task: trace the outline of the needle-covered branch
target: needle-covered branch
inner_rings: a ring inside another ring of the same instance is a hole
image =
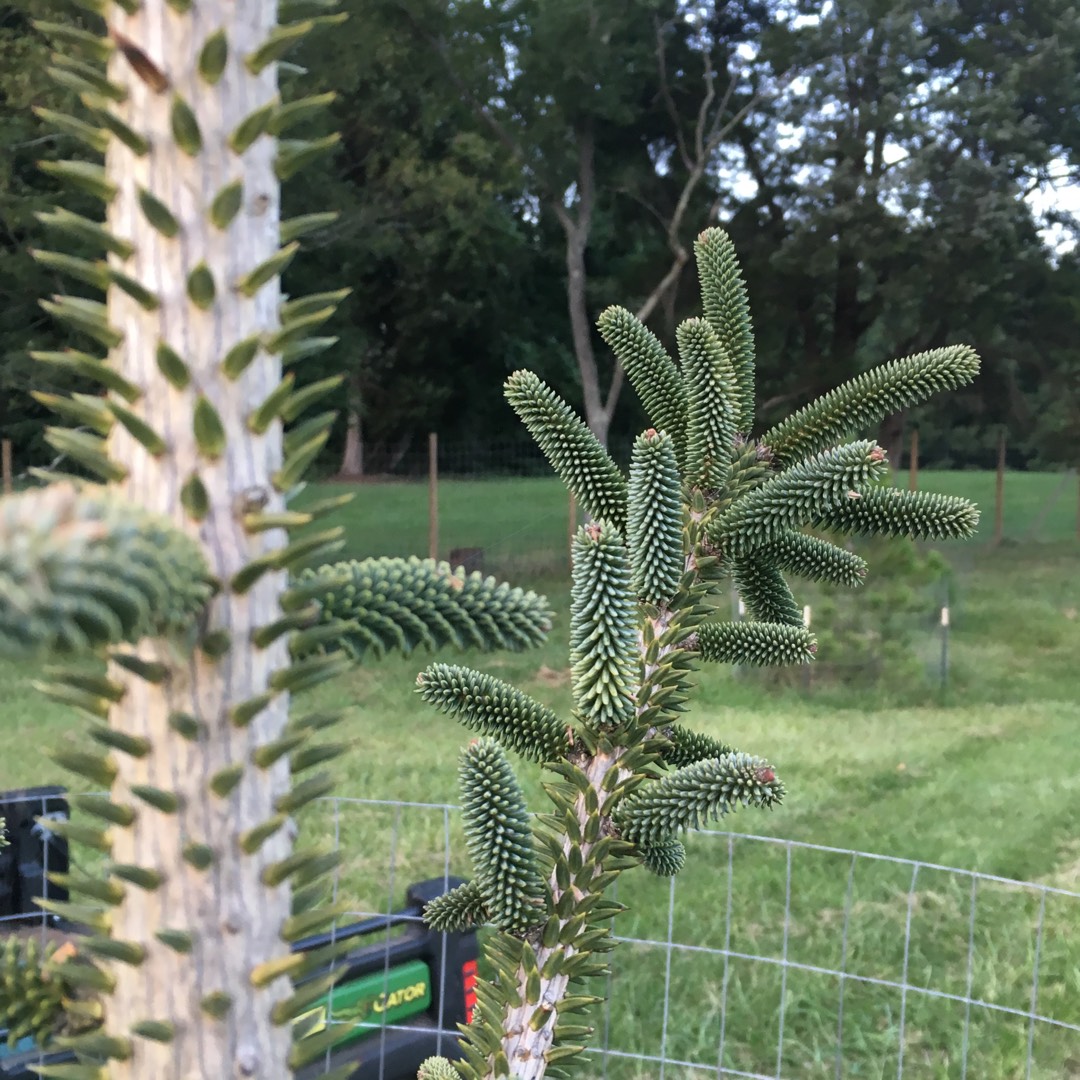
[[[784,788],[769,763],[758,757],[736,752],[720,757],[697,762],[650,784],[627,798],[617,812],[616,822],[624,838],[636,844],[655,845],[668,839],[678,832],[698,828],[717,817],[725,815],[738,806],[772,807],[783,799]]]
[[[631,575],[627,550],[619,535],[609,525],[586,525],[579,530],[574,541],[575,572],[571,596],[571,672],[575,707],[586,723],[595,727],[615,727],[628,722],[634,714],[636,664],[638,660],[636,605],[631,586]]]
[[[431,650],[447,647],[515,651],[537,647],[551,628],[552,613],[545,597],[473,571],[453,570],[448,563],[428,559],[383,557],[327,564],[303,571],[297,579],[311,601],[319,605],[319,622],[343,624],[343,631],[311,651],[342,648],[355,660],[383,656],[393,649],[407,655],[419,648]]]
[[[606,521],[621,532],[626,524],[627,480],[606,450],[588,427],[558,395],[532,372],[518,370],[505,383],[506,398],[517,413],[556,473],[584,510],[595,519]]]
[[[467,835],[476,877],[429,908],[428,919],[436,927],[458,928],[490,918],[503,928],[487,944],[493,978],[478,984],[476,1013],[462,1041],[463,1062],[425,1061],[420,1080],[444,1080],[452,1068],[466,1080],[539,1080],[573,1063],[591,1030],[574,1016],[597,1000],[574,992],[574,982],[607,972],[602,954],[616,946],[608,924],[623,908],[603,895],[621,874],[636,867],[666,877],[680,872],[688,856],[679,834],[741,807],[774,808],[786,793],[771,764],[674,721],[688,710],[691,671],[701,662],[777,666],[809,663],[817,649],[785,574],[857,587],[868,569],[861,557],[801,530],[805,527],[965,536],[975,522],[969,503],[883,489],[885,453],[869,440],[837,445],[833,440],[894,406],[971,377],[975,355],[963,348],[903,361],[841,388],[760,439],[753,439],[753,343],[746,291],[730,241],[720,230],[710,229],[695,244],[705,317],[686,320],[677,330],[681,367],[673,362],[657,338],[623,308],[609,307],[599,319],[600,332],[628,373],[653,424],[633,445],[629,485],[581,421],[536,377],[519,371],[507,383],[507,396],[564,482],[596,520],[574,538],[570,647],[572,716],[562,725],[553,711],[503,683],[464,670],[434,666],[420,677],[420,693],[436,707],[542,764],[555,780],[544,785],[553,810],[537,818],[535,863],[519,791],[497,744],[484,741],[469,748],[465,773]],[[724,622],[715,617],[726,578],[741,592],[749,618]],[[546,878],[542,891],[532,876],[539,865]]]
[[[462,815],[467,848],[476,870],[475,886],[493,922],[504,930],[523,930],[544,920],[544,886],[537,867],[528,815],[521,790],[502,749],[494,740],[483,738],[467,747],[462,754],[459,774],[463,797]]]
[[[679,464],[685,466],[685,436],[688,407],[686,388],[678,368],[659,339],[632,313],[624,307],[612,306],[601,313],[597,323],[600,334],[624,369],[654,427],[672,438]]]
[[[487,674],[460,667],[439,663],[431,666],[417,676],[417,692],[423,699],[479,735],[494,737],[504,746],[528,760],[539,762],[558,760],[567,747],[566,725],[560,721],[556,713],[516,688]]]
[[[811,521],[812,525],[848,534],[905,536],[915,539],[945,540],[970,538],[975,533],[979,519],[979,510],[975,504],[966,499],[924,491],[905,491],[893,488],[879,488],[862,493],[857,497],[823,508]]]
[[[633,590],[640,599],[652,605],[669,602],[678,590],[685,566],[682,541],[685,511],[683,505],[681,480],[673,442],[667,434],[651,429],[636,439],[633,447],[630,472],[627,541],[631,557]]]
[[[61,482],[0,500],[0,648],[8,655],[35,653],[78,654],[121,643],[133,643],[148,635],[182,635],[191,629],[215,590],[198,542],[163,517],[140,509],[107,489]]]
[[[785,465],[826,449],[847,435],[873,427],[887,416],[924,401],[941,392],[954,389],[971,381],[979,370],[979,356],[968,346],[949,346],[890,361],[863,373],[822,396],[764,433],[761,440],[772,449],[778,463]]]

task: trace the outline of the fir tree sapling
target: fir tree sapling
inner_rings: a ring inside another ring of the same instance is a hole
[[[418,675],[419,695],[481,736],[460,757],[464,825],[474,878],[425,908],[428,924],[447,931],[488,923],[495,929],[486,948],[492,979],[480,982],[473,1022],[462,1030],[463,1061],[429,1058],[420,1070],[420,1080],[532,1080],[561,1074],[583,1052],[592,1029],[582,1015],[600,999],[583,992],[582,982],[607,971],[604,955],[615,947],[611,921],[625,908],[604,895],[620,874],[638,865],[664,877],[678,873],[686,858],[681,835],[742,806],[773,808],[784,798],[785,787],[769,761],[726,745],[683,725],[692,673],[702,662],[770,666],[810,663],[817,647],[787,582],[787,574],[858,588],[868,571],[862,558],[804,529],[945,539],[971,536],[979,515],[968,500],[889,488],[885,452],[870,440],[845,441],[897,410],[973,379],[979,357],[968,347],[942,348],[887,363],[843,385],[754,438],[754,347],[746,291],[730,239],[716,228],[702,232],[695,245],[705,317],[688,319],[677,328],[678,364],[649,330],[623,307],[608,308],[599,319],[599,331],[625,369],[654,425],[635,440],[627,477],[563,400],[531,372],[517,371],[506,382],[506,396],[564,483],[593,519],[574,540],[570,657],[574,708],[568,722],[512,686],[474,670],[438,663]],[[505,750],[545,765],[550,806],[528,831],[526,806]],[[714,598],[733,581],[750,616],[741,622],[718,619]]]

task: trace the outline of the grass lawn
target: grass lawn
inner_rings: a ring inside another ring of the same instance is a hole
[[[668,921],[669,884],[637,870],[623,879],[621,897],[632,909],[617,922],[618,934],[663,944],[628,946],[617,955],[606,1039],[612,1050],[695,1063],[699,1068],[668,1065],[662,1076],[676,1080],[715,1076],[723,1021],[723,1065],[742,1074],[803,1078],[897,1076],[903,1052],[903,1077],[1080,1078],[1080,1032],[1036,1024],[1030,1073],[1025,1072],[1029,1033],[1026,1019],[872,982],[846,982],[843,993],[842,1073],[835,1064],[841,985],[835,976],[748,959],[730,959],[689,946],[794,962],[892,983],[902,982],[908,924],[907,981],[912,986],[991,1001],[1025,1014],[1031,1007],[1033,959],[1039,949],[1038,1015],[1080,1026],[1080,898],[1037,893],[980,883],[972,919],[970,878],[910,865],[858,859],[796,846],[786,846],[739,840],[730,858],[726,835],[693,836],[687,868],[675,883],[674,918]],[[786,803],[769,815],[743,812],[716,827],[957,867],[1080,891],[1080,545],[1071,539],[1074,485],[1040,526],[1054,543],[950,546],[954,566],[950,683],[945,693],[931,682],[886,690],[815,688],[769,691],[726,670],[703,672],[689,723],[773,761],[789,787]],[[361,913],[398,905],[410,880],[467,870],[457,819],[436,807],[381,807],[349,798],[456,803],[456,759],[467,734],[417,701],[412,683],[430,658],[416,655],[362,668],[297,702],[296,709],[347,706],[354,749],[336,763],[342,799],[317,805],[301,823],[306,834],[339,839],[348,854],[339,887]],[[531,480],[445,484],[441,495],[443,548],[479,545],[519,583],[565,556],[567,499],[553,482]],[[40,751],[77,726],[70,713],[38,697],[26,666],[0,665],[6,722],[0,789],[61,778]],[[340,518],[347,528],[350,554],[422,553],[426,550],[425,495],[421,486],[364,487]],[[522,655],[444,657],[498,674],[568,715],[566,582],[547,575],[540,583],[558,613],[555,632],[544,648]],[[1018,539],[1047,503],[1057,477],[1009,476],[1006,533]],[[975,496],[983,505],[983,532],[992,527],[992,475],[923,473],[923,487]],[[611,1078],[658,1078],[661,1066],[614,1056],[605,1066]],[[534,808],[545,805],[536,769],[521,768]]]

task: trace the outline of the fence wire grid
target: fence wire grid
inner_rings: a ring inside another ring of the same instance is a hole
[[[587,989],[603,997],[583,1074],[609,1080],[701,1080],[713,1078],[954,1078],[961,1080],[1044,1080],[1080,1077],[1080,893],[1063,882],[1024,881],[917,860],[765,835],[702,828],[687,836],[687,866],[676,879],[659,879],[639,868],[613,888],[630,907],[614,923],[620,947],[610,954],[611,974]],[[328,839],[344,854],[331,894],[352,907],[337,926],[399,911],[410,882],[467,874],[458,805],[335,797],[319,801],[300,823],[302,837]],[[451,1050],[459,1032],[438,1024],[439,1047]],[[372,1042],[409,1024],[384,1024]],[[406,1080],[380,1068],[378,1080]],[[384,934],[387,948],[400,929]]]

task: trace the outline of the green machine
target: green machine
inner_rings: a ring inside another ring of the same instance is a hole
[[[341,940],[355,940],[355,946],[335,962],[334,969],[341,972],[337,985],[294,1022],[301,1039],[333,1029],[338,1035],[325,1055],[296,1075],[296,1080],[315,1080],[330,1069],[352,1065],[351,1080],[414,1080],[420,1062],[431,1055],[458,1057],[458,1025],[470,1022],[476,998],[478,944],[475,932],[443,934],[430,931],[421,919],[426,903],[463,882],[461,878],[441,877],[409,885],[402,909],[336,928],[332,933],[313,936],[293,944],[294,951],[311,951]],[[6,933],[25,933],[30,929],[70,936],[75,944],[84,929],[41,911],[37,898],[66,899],[65,891],[48,880],[50,871],[68,872],[67,841],[43,827],[39,819],[68,818],[64,788],[50,787],[0,793],[0,810],[9,844],[0,851],[0,946]],[[10,1046],[0,1017],[0,1080],[37,1080],[30,1066],[73,1061],[70,1053],[36,1047],[28,1038]],[[328,967],[309,976],[315,980],[330,971]]]

